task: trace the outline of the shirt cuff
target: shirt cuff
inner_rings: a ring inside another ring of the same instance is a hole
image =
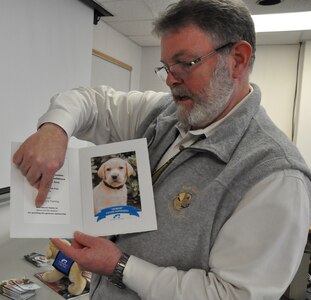
[[[53,123],[61,127],[67,134],[67,135],[69,139],[72,135],[74,131],[75,127],[75,123],[71,116],[66,112],[60,109],[55,109],[50,111],[49,111],[42,116],[38,121],[37,128],[38,128],[45,123]]]
[[[152,283],[153,283],[154,279],[158,274],[165,267],[160,267],[150,263],[131,255],[127,263],[123,273],[123,283],[129,288],[137,293],[141,298],[147,295]]]

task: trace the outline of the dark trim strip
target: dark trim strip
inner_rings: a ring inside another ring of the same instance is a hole
[[[4,203],[9,201],[10,195],[10,187],[3,187],[5,188],[0,188],[0,205]]]
[[[91,8],[95,9],[94,10],[94,22],[93,20],[94,25],[98,25],[97,24],[99,20],[102,16],[113,16],[113,14],[112,14],[94,1],[92,0],[79,0]]]

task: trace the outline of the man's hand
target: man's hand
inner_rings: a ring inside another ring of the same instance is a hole
[[[52,243],[61,251],[67,256],[77,262],[79,266],[86,270],[97,274],[109,276],[112,274],[122,254],[118,247],[114,243],[107,239],[102,237],[95,237],[88,235],[82,233],[78,231],[74,233],[74,239],[71,245],[64,244],[60,239],[51,239]]]
[[[68,142],[68,137],[64,130],[56,124],[46,123],[41,126],[39,130],[25,141],[16,152],[13,157],[13,161],[21,171],[25,177],[26,177],[30,184],[38,189],[38,193],[35,202],[36,206],[40,207],[44,202],[50,189],[55,174],[63,165]]]

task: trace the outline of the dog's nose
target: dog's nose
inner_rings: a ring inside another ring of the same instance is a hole
[[[118,176],[116,175],[112,175],[112,179],[115,180],[117,180]]]

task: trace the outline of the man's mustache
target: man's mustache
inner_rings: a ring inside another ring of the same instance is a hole
[[[171,89],[171,93],[174,99],[177,100],[182,100],[184,98],[193,98],[193,94],[187,89],[183,87],[172,87]]]

